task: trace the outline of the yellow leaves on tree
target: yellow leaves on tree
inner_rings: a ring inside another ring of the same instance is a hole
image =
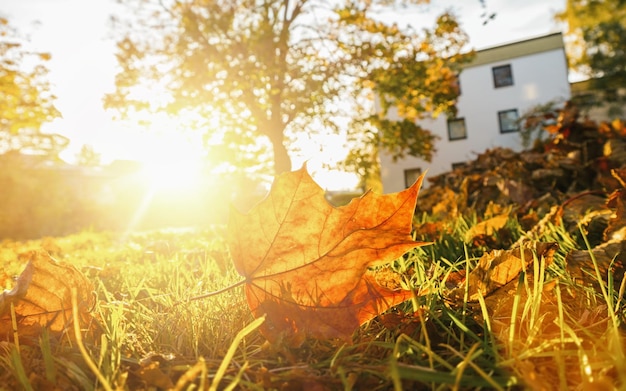
[[[51,91],[51,86],[48,80],[48,70],[44,63],[50,59],[50,53],[32,51],[23,43],[23,39],[6,18],[0,18],[0,71],[0,88],[2,99],[2,105],[0,105],[0,136],[16,135],[21,131],[27,129],[38,134],[43,124],[61,116],[54,104],[56,98]]]
[[[299,346],[306,337],[348,339],[356,328],[389,308],[411,298],[411,292],[384,287],[376,282],[375,274],[367,273],[368,268],[390,262],[415,247],[425,243],[413,241],[409,233],[422,177],[410,188],[396,194],[378,195],[370,192],[342,207],[335,208],[326,201],[323,190],[315,183],[304,167],[297,171],[283,174],[276,178],[268,197],[246,215],[232,210],[229,228],[229,246],[237,271],[246,278],[246,294],[248,303],[255,317],[268,315],[261,332],[271,341],[281,339],[293,346]]]
[[[95,304],[92,285],[79,270],[72,266],[58,262],[45,253],[32,251],[29,255],[30,258],[24,270],[18,278],[14,288],[10,291],[4,291],[0,297],[0,341],[8,341],[13,339],[14,331],[20,338],[27,337],[36,337],[40,335],[42,329],[46,327],[53,333],[63,333],[72,323],[72,290],[76,292],[79,315],[79,319],[86,325],[90,319],[89,311]]]

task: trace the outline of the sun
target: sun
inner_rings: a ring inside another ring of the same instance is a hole
[[[199,156],[194,156],[184,155],[181,150],[180,153],[171,154],[162,158],[158,156],[153,159],[148,159],[142,162],[142,175],[149,185],[151,190],[160,192],[167,191],[191,191],[198,186],[202,178],[203,165]]]
[[[178,156],[171,156],[166,159],[158,159],[142,162],[142,174],[149,182],[151,189],[160,191],[167,190],[190,190],[197,185],[202,178],[202,165],[199,157],[180,155]]]
[[[198,223],[197,217],[204,215],[201,211],[207,187],[210,181],[205,154],[200,143],[194,143],[181,134],[172,133],[167,135],[161,134],[146,134],[141,148],[135,152],[134,159],[140,163],[141,169],[136,177],[144,190],[141,195],[141,199],[130,218],[127,228],[127,232],[131,232],[144,226],[152,226],[156,224],[163,226],[170,226],[193,225]]]
[[[153,136],[141,153],[138,158],[142,166],[141,176],[146,180],[153,191],[191,191],[198,187],[205,173],[206,163],[205,154],[200,143],[178,134]]]

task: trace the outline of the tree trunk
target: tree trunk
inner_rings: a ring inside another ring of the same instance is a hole
[[[273,147],[274,161],[274,167],[275,175],[278,175],[284,172],[288,172],[292,170],[291,160],[289,156],[286,148],[284,144],[284,138],[282,132],[275,132],[268,135]]]

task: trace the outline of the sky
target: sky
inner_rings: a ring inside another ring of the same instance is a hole
[[[116,62],[114,55],[114,34],[109,23],[111,12],[122,9],[115,0],[0,0],[0,16],[8,18],[11,25],[17,28],[22,35],[27,35],[34,49],[51,53],[52,59],[47,63],[54,92],[57,97],[56,105],[64,117],[44,126],[44,131],[58,133],[70,138],[70,145],[62,156],[69,161],[73,160],[83,144],[91,145],[102,156],[103,164],[118,158],[135,158],[143,151],[149,152],[149,145],[172,145],[177,142],[169,135],[166,141],[146,141],[154,139],[135,129],[121,126],[112,119],[113,114],[102,109],[102,98],[105,93],[113,91]],[[422,7],[417,11],[404,11],[386,15],[400,25],[409,24],[414,28],[431,27],[434,23],[435,17],[445,10],[450,10],[458,16],[462,27],[469,35],[471,48],[482,49],[560,31],[560,27],[554,20],[554,14],[564,9],[566,0],[485,0],[486,10],[479,0],[431,0],[431,4]],[[317,147],[299,157],[293,164],[312,159],[323,160]],[[482,15],[486,11],[497,15],[484,26]],[[337,174],[334,182],[346,184],[347,177]],[[338,152],[330,147],[326,153],[335,157]],[[334,183],[322,187],[337,187]]]

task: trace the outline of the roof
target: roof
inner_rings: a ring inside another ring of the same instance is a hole
[[[519,57],[560,49],[565,50],[561,31],[547,35],[497,46],[476,51],[474,59],[466,66],[467,68],[502,61],[509,60],[513,58]]]

